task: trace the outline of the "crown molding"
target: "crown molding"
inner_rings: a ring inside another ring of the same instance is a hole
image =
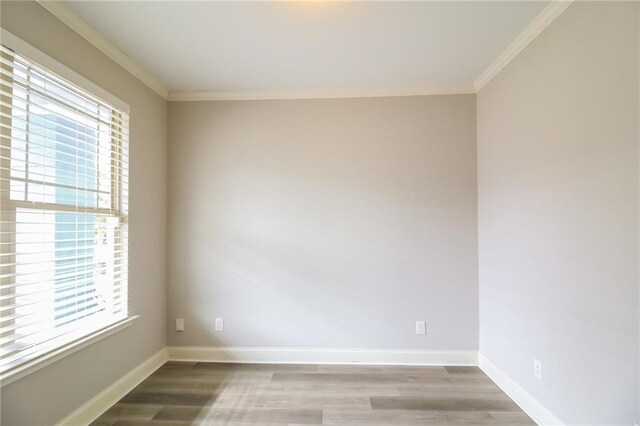
[[[574,0],[553,0],[534,20],[506,49],[474,82],[474,87],[476,94],[485,86],[539,35],[565,10],[567,9]]]
[[[447,87],[427,87],[410,89],[350,90],[276,91],[254,92],[198,91],[169,91],[168,87],[159,79],[136,63],[60,1],[35,0],[43,7],[102,52],[167,101],[211,101],[234,100],[267,100],[353,98],[384,97],[471,94],[477,93],[503,69],[558,17],[575,0],[553,0],[536,18],[479,77],[474,82],[473,86]]]
[[[65,24],[85,39],[103,53],[166,100],[169,98],[169,91],[166,85],[159,79],[136,63],[92,27],[83,20],[69,8],[59,1],[37,0],[38,3]]]
[[[431,87],[425,88],[401,90],[348,90],[328,91],[324,90],[306,91],[282,91],[260,92],[235,92],[213,91],[170,91],[168,101],[212,101],[235,100],[282,100],[307,99],[363,98],[382,97],[420,96],[435,95],[475,94],[474,87]]]

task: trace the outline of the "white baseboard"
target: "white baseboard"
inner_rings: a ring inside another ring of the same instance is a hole
[[[561,425],[565,424],[561,421],[529,393],[494,364],[479,352],[478,357],[478,365],[487,376],[492,380],[524,411],[539,425]]]
[[[165,347],[144,361],[132,370],[63,419],[58,425],[87,425],[95,420],[161,366],[167,361],[167,348]]]
[[[185,361],[218,362],[253,363],[333,364],[402,365],[473,366],[477,365],[477,351],[450,350],[381,350],[359,349],[326,349],[304,348],[257,348],[235,347],[186,347],[174,346],[168,348],[168,360]]]

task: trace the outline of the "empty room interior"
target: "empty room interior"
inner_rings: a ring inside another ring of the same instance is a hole
[[[640,425],[640,1],[186,1],[98,1],[0,0],[0,418],[1,426],[100,425]]]

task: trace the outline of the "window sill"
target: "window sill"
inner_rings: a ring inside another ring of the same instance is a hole
[[[0,375],[0,388],[5,386],[49,365],[84,348],[117,332],[132,326],[134,322],[139,316],[133,316],[124,319],[104,328],[84,337],[67,344],[6,372]]]

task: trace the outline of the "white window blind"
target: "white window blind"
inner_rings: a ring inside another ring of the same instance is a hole
[[[127,317],[128,245],[128,113],[101,100],[3,45],[0,49],[0,361],[0,373],[4,373],[74,341],[87,336]]]

